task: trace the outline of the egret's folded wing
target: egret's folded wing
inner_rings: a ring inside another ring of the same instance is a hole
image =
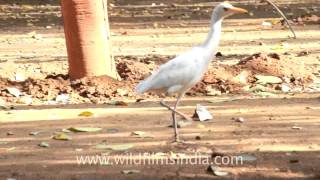
[[[170,86],[182,85],[186,83],[192,78],[192,72],[194,67],[195,69],[195,63],[194,59],[198,56],[194,55],[194,51],[190,51],[186,53],[185,53],[160,66],[160,68],[156,71],[149,77],[143,81],[135,88],[138,93],[142,93],[149,90],[156,89],[166,89],[172,87]]]

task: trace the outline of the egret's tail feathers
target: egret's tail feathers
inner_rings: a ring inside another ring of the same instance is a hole
[[[147,84],[144,80],[143,82],[140,82],[135,88],[135,92],[139,93],[140,94],[141,94],[147,91],[149,87],[148,86],[148,82]]]

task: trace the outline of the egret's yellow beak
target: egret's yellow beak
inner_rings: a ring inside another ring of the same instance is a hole
[[[249,12],[245,9],[234,7],[233,7],[229,9],[231,12],[238,13],[247,13]]]

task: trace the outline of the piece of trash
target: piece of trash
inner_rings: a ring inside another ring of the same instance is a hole
[[[65,104],[69,103],[70,97],[68,94],[62,94],[58,95],[55,99],[56,102]]]
[[[195,112],[193,116],[194,118],[198,118],[201,121],[205,121],[213,119],[213,117],[210,113],[205,107],[200,105],[201,104],[197,104]]]
[[[43,142],[39,143],[40,148],[41,147],[45,147],[44,148],[50,147],[49,143],[46,142]]]
[[[102,128],[87,127],[72,127],[67,130],[69,130],[75,132],[98,132],[102,130]]]
[[[209,172],[216,176],[223,177],[230,175],[228,174],[230,173],[222,170],[218,167],[214,165],[210,165],[207,170]]]
[[[262,21],[262,26],[268,27],[272,27],[272,23],[270,22],[264,21],[263,23]]]
[[[127,175],[130,174],[135,174],[140,173],[140,170],[123,170],[122,173]]]
[[[286,93],[290,92],[291,88],[287,85],[286,84],[282,84],[281,87],[280,87],[282,92]]]
[[[108,150],[121,151],[125,151],[134,147],[134,145],[132,144],[113,144],[115,145],[107,144],[99,144],[94,147],[97,149],[107,150],[110,149]]]
[[[6,88],[8,92],[12,95],[16,97],[20,97],[22,94],[19,89],[13,87],[9,87],[7,88]]]
[[[88,111],[83,111],[85,112],[81,112],[78,116],[85,117],[90,117],[94,115],[92,112]]]
[[[57,140],[61,140],[66,141],[72,140],[72,138],[64,133],[60,133],[58,134],[54,136],[53,135],[53,139]]]
[[[26,80],[26,79],[22,74],[18,73],[16,73],[15,76],[15,81],[20,82],[22,82]]]

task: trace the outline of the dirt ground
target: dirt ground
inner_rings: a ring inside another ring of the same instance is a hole
[[[105,77],[91,78],[70,82],[67,75],[68,66],[59,3],[55,1],[21,1],[0,1],[0,73],[0,179],[114,179],[203,179],[300,179],[320,179],[320,141],[319,137],[320,123],[320,22],[319,17],[320,11],[316,1],[276,1],[287,14],[297,34],[298,39],[289,38],[290,33],[266,4],[252,1],[231,2],[251,10],[252,16],[236,16],[225,21],[221,46],[216,61],[212,63],[207,74],[199,84],[186,95],[179,109],[192,117],[197,103],[206,106],[215,119],[204,122],[194,121],[190,124],[181,127],[180,132],[185,144],[172,144],[173,134],[170,112],[158,105],[159,97],[153,94],[137,95],[133,92],[134,85],[160,65],[193,46],[202,42],[207,33],[211,11],[216,2],[202,1],[164,1],[159,2],[119,0],[109,2],[113,50],[117,63],[118,72],[124,81],[118,82]],[[196,152],[208,156],[211,161],[216,155],[233,156],[248,156],[255,159],[245,161],[240,165],[220,165],[221,171],[230,173],[226,176],[215,175],[207,171],[209,164],[195,165],[81,165],[77,163],[77,156],[98,155],[114,158],[132,153],[136,159],[139,153],[149,153],[164,154],[165,157],[190,156]],[[98,132],[88,132],[76,133],[65,130],[72,127],[90,127],[103,128]],[[257,77],[262,75],[280,79],[281,83],[262,84]],[[101,144],[131,146],[122,151],[96,147]],[[6,88],[17,88],[22,95],[17,97]],[[139,138],[131,134],[140,131],[151,136]],[[62,134],[71,140],[56,140],[52,138]],[[173,103],[174,98],[168,98],[169,103]]]

